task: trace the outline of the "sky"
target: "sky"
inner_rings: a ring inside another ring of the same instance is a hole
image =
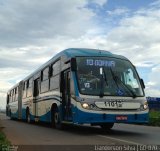
[[[67,48],[91,48],[107,50],[113,53],[125,56],[135,65],[141,78],[143,78],[146,86],[145,90],[146,96],[160,97],[160,16],[160,0],[47,0],[43,1],[35,0],[30,1],[26,0],[0,0],[0,108],[5,108],[6,102],[6,93],[8,89],[32,72],[37,68],[48,60],[57,53]]]

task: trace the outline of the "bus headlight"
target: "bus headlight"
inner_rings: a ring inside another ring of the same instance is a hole
[[[89,108],[89,104],[85,103],[82,103],[82,107],[85,109],[88,109]]]
[[[145,110],[148,109],[148,105],[147,100],[143,105],[143,107]]]
[[[100,110],[94,103],[92,104],[84,102],[85,103],[81,103],[81,105],[84,109],[93,110]]]

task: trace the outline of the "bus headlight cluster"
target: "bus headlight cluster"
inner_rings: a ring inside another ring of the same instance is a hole
[[[146,100],[143,104],[141,104],[140,110],[144,110],[148,109],[148,104]]]
[[[94,105],[96,104],[83,103],[80,105],[85,109],[96,110],[100,110]]]
[[[148,109],[148,105],[147,100],[143,105],[144,110]]]
[[[141,106],[142,107],[139,109],[144,110],[148,109],[148,104],[146,100]]]
[[[85,109],[89,109],[89,104],[85,103],[82,103],[82,107]]]

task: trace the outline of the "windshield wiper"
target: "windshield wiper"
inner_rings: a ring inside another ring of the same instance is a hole
[[[110,66],[110,70],[113,78],[118,88],[119,88],[118,85],[117,80],[121,82],[121,83],[130,93],[131,95],[132,93],[132,97],[135,98],[137,97],[135,93],[134,94],[133,90],[131,90],[123,81],[122,82],[120,78],[119,80],[119,77],[115,75],[112,69],[111,68]]]
[[[105,81],[107,86],[108,86],[108,82],[105,70],[104,71],[104,67],[102,67],[102,71],[101,80],[101,86],[100,93],[100,97],[103,97],[104,95],[104,82],[102,81]]]
[[[107,87],[108,86],[108,82],[105,70],[104,71],[104,67],[102,67],[104,75],[104,79],[106,83]]]

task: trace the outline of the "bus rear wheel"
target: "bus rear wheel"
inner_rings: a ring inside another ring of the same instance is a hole
[[[31,123],[31,121],[29,109],[27,109],[26,114],[26,121],[27,123]]]
[[[12,113],[10,109],[9,114],[10,120],[13,120]]]
[[[106,131],[111,130],[111,129],[114,125],[114,123],[103,123],[105,124],[101,124],[100,127],[104,130]]]

